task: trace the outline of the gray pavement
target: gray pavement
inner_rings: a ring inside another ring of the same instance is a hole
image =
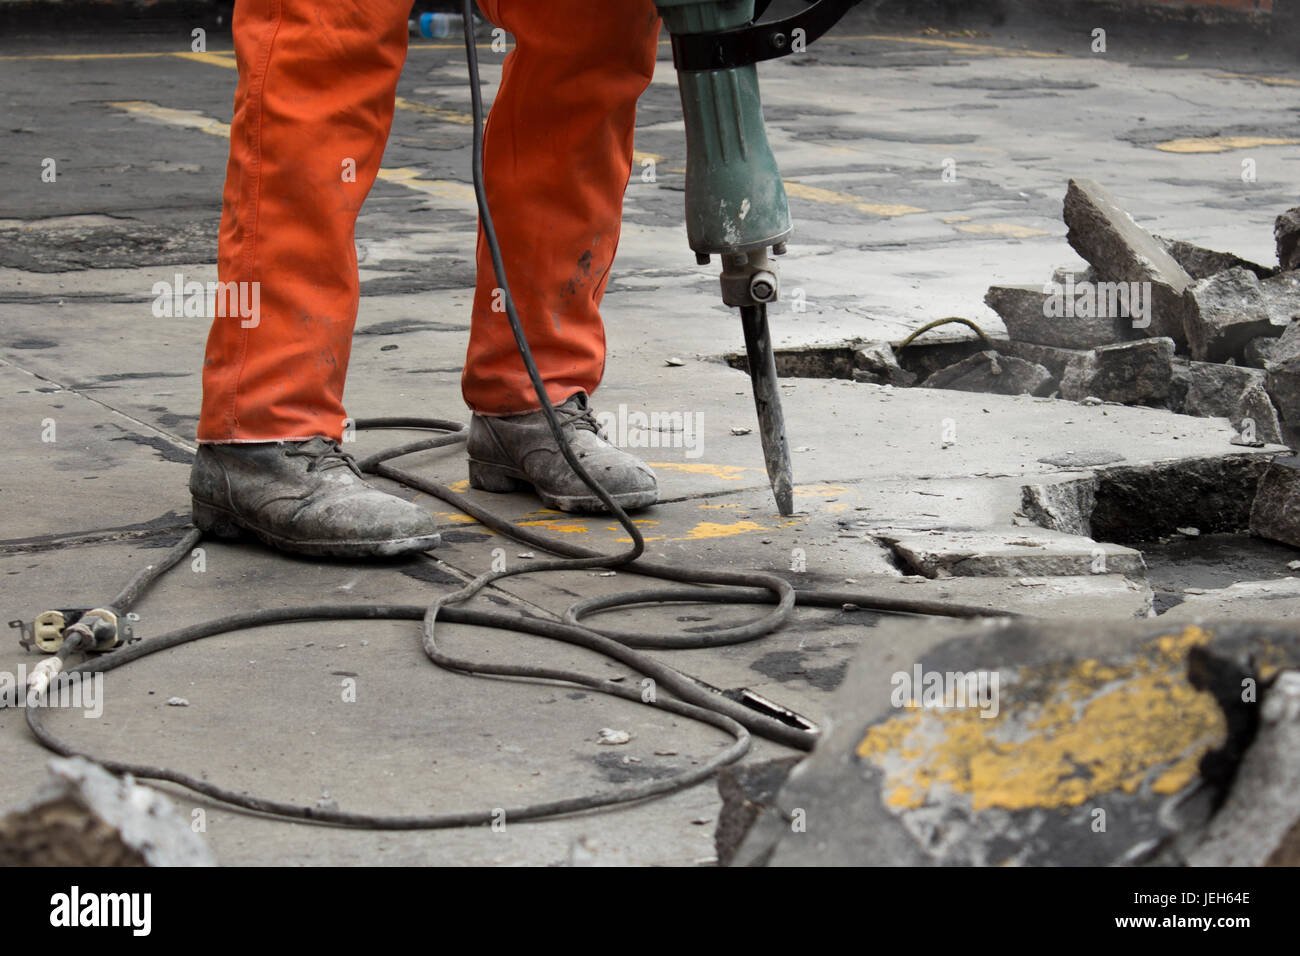
[[[1101,181],[1151,230],[1272,263],[1271,221],[1300,192],[1300,68],[1246,49],[1170,48],[1116,28],[1108,55],[1090,54],[1088,34],[948,36],[881,28],[855,17],[802,58],[765,65],[761,73],[771,139],[787,180],[797,232],[783,265],[787,303],[772,312],[777,347],[900,339],[924,321],[959,314],[998,335],[999,319],[981,303],[988,284],[1038,282],[1074,258],[1059,210],[1069,176]],[[1146,409],[802,379],[783,380],[799,513],[782,520],[772,505],[756,433],[747,377],[722,359],[744,348],[738,320],[720,301],[713,271],[694,265],[680,222],[685,147],[667,46],[640,112],[636,146],[656,175],[629,183],[623,239],[604,307],[611,355],[597,408],[703,414],[703,448],[645,448],[660,477],[664,502],[639,517],[655,559],[783,572],[799,584],[958,600],[1053,618],[1133,618],[1149,614],[1152,600],[1136,551],[1106,544],[1110,568],[1091,567],[1098,541],[1027,526],[1020,487],[1088,475],[1043,460],[1097,448],[1122,466],[1279,451],[1232,446],[1229,423]],[[0,39],[5,121],[0,136],[0,380],[3,620],[105,599],[184,527],[206,320],[152,316],[154,282],[215,279],[215,240],[235,73],[229,40],[212,33],[207,54],[190,55],[187,26],[172,35]],[[512,805],[651,778],[704,759],[726,743],[724,734],[612,699],[559,688],[452,676],[426,663],[411,624],[298,624],[208,639],[109,674],[103,718],[56,715],[50,724],[95,754],[173,765],[234,787],[304,803],[333,799],[350,811],[415,812]],[[458,383],[467,335],[474,232],[463,55],[454,44],[413,43],[381,178],[360,216],[357,239],[363,294],[346,400],[353,416],[416,414],[465,419]],[[556,864],[587,852],[603,863],[688,864],[709,861],[719,800],[710,784],[610,813],[490,830],[405,834],[365,833],[279,823],[230,812],[169,787],[183,813],[205,809],[207,839],[221,864],[414,863]],[[175,570],[140,604],[142,637],[230,611],[318,601],[413,603],[489,567],[499,546],[513,565],[524,551],[432,499],[399,488],[443,521],[446,544],[429,558],[381,567],[291,560],[249,545],[214,543]],[[869,612],[801,611],[796,625],[751,645],[663,655],[716,687],[747,686],[820,721],[858,646],[882,640],[882,618]],[[570,573],[510,579],[490,599],[555,616],[577,597],[638,586],[631,574]],[[470,654],[626,673],[587,652],[501,631],[455,627],[451,640]],[[36,790],[46,757],[14,710],[0,711],[0,808]],[[624,535],[611,521],[546,513],[529,497],[477,495],[490,509],[573,542],[613,549]],[[637,611],[627,616],[665,629],[740,620],[745,610],[705,607]],[[410,467],[440,481],[465,483],[460,453],[443,449],[411,458]],[[941,553],[958,576],[925,576],[906,554]],[[36,662],[12,640],[0,646],[0,671]],[[597,744],[603,727],[630,731],[629,745]],[[487,96],[499,77],[499,58],[484,51]],[[357,451],[381,448],[393,436],[359,435]],[[58,181],[40,182],[43,158],[56,159]],[[1214,609],[1258,592],[1226,589]],[[759,741],[754,760],[787,752]],[[908,623],[893,623],[889,639],[907,641]],[[355,679],[355,703],[339,691]]]

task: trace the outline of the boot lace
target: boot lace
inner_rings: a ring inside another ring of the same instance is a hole
[[[315,438],[285,450],[285,457],[307,457],[311,459],[307,468],[308,472],[323,470],[333,465],[344,464],[359,478],[365,478],[352,455],[343,451],[335,441],[322,438]]]

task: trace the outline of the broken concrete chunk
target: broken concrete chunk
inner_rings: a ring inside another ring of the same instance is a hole
[[[1052,376],[1052,380],[1048,394],[1058,389],[1061,376],[1071,360],[1079,356],[1086,354],[1085,350],[1059,348],[1027,342],[1011,341],[1004,343],[998,343],[999,352],[1040,365],[1047,369]]]
[[[1280,269],[1288,271],[1300,268],[1300,207],[1294,207],[1278,216],[1275,221],[1274,234]]]
[[[1263,279],[1273,275],[1276,270],[1243,259],[1233,254],[1214,251],[1188,242],[1156,235],[1155,238],[1194,280],[1204,279],[1233,268],[1245,268],[1254,273],[1258,278]]]
[[[1193,358],[1202,361],[1220,362],[1244,357],[1244,348],[1250,340],[1256,337],[1281,334],[1282,329],[1274,324],[1258,277],[1246,269],[1235,268],[1197,282],[1191,287],[1185,314],[1185,329],[1189,352]]]
[[[1169,337],[1181,346],[1184,342],[1183,318],[1187,304],[1182,297],[1194,280],[1156,239],[1138,225],[1107,191],[1092,180],[1070,180],[1064,203],[1064,220],[1068,227],[1067,239],[1072,247],[1095,267],[1100,281],[1150,283],[1149,324],[1139,325],[1133,323],[1136,334],[1155,337]]]
[[[1167,800],[1214,788],[1224,777],[1208,778],[1205,758],[1222,751],[1234,728],[1214,696],[1196,689],[1188,675],[1188,654],[1201,643],[1243,641],[1259,635],[1294,652],[1297,628],[1219,621],[1212,626],[1163,625],[1158,621],[1007,622],[959,631],[953,625],[931,625],[901,651],[895,642],[885,651],[866,641],[828,709],[827,731],[778,793],[777,806],[800,810],[807,827],[793,831],[789,819],[761,813],[737,854],[737,862],[766,860],[769,865],[1112,865],[1137,863],[1180,831],[1159,812]],[[1227,759],[1215,768],[1231,772],[1236,766]]]
[[[1253,445],[1257,442],[1271,444],[1285,444],[1286,440],[1278,413],[1263,385],[1252,384],[1247,387],[1237,399],[1235,407],[1227,417],[1237,432],[1240,443]]]
[[[0,866],[215,866],[215,861],[205,843],[169,800],[155,790],[138,785],[130,775],[119,779],[95,763],[79,757],[52,759],[48,765],[50,778],[34,796],[0,820]]]
[[[1285,272],[1264,280],[1260,285],[1271,320],[1275,326],[1285,327],[1300,317],[1300,272]]]
[[[720,866],[730,865],[739,846],[760,812],[769,811],[778,813],[774,799],[793,769],[803,758],[799,755],[777,758],[762,762],[743,765],[732,765],[722,768],[717,774],[717,786],[722,802],[714,837],[717,859]]]
[[[1300,424],[1300,323],[1293,323],[1279,338],[1271,351],[1266,367],[1266,389],[1284,422],[1293,427]]]
[[[1222,417],[1232,419],[1238,412],[1242,394],[1250,385],[1262,388],[1266,376],[1262,370],[1248,367],[1194,361],[1187,364],[1187,391],[1182,409],[1184,414],[1202,417]]]
[[[889,343],[879,342],[866,345],[856,350],[854,354],[853,381],[901,387],[911,386],[915,383],[916,375],[904,369],[899,365],[893,349]]]
[[[1040,365],[1010,356],[1000,355],[992,350],[980,352],[932,374],[922,383],[922,387],[1011,395],[1028,394],[1040,396],[1048,394],[1052,383],[1051,373]]]
[[[1096,281],[1097,275],[1093,267],[1084,263],[1071,266],[1059,266],[1053,271],[1052,281],[1057,284],[1063,285],[1070,281],[1077,283]]]
[[[1169,338],[1154,338],[1098,348],[1070,361],[1061,380],[1060,393],[1065,400],[1078,401],[1090,397],[1127,404],[1162,405],[1170,394],[1175,343]]]
[[[1091,478],[1062,482],[1026,485],[1022,489],[1021,509],[1028,518],[1041,527],[1071,535],[1091,537],[1091,526],[1090,517],[1096,503],[1096,480]]]
[[[1141,579],[1147,567],[1140,552],[1126,547],[1035,527],[975,531],[956,531],[941,533],[917,533],[895,532],[879,533],[882,539],[889,541],[904,570],[930,578],[967,577],[1043,577],[1113,573]]]
[[[1002,319],[1010,339],[1059,348],[1085,349],[1121,341],[1133,336],[1127,330],[1128,320],[1097,306],[1095,291],[1090,300],[1084,297],[1084,290],[1095,289],[1093,284],[1079,285],[1070,277],[1064,284],[1044,286],[991,286],[983,299]]]
[[[1244,348],[1242,359],[1244,364],[1248,366],[1261,369],[1265,369],[1277,343],[1277,338],[1270,336],[1262,336],[1249,341]]]
[[[1251,510],[1249,527],[1252,534],[1300,548],[1300,456],[1279,456],[1270,462],[1258,485]]]

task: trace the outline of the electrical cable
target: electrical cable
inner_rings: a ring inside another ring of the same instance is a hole
[[[468,514],[492,530],[563,557],[484,574],[428,605],[320,604],[237,613],[185,627],[86,660],[63,674],[107,672],[149,655],[218,634],[291,622],[350,620],[419,620],[424,653],[438,666],[463,674],[560,682],[661,709],[724,730],[733,742],[699,764],[669,777],[598,793],[508,808],[420,815],[378,815],[299,805],[233,790],[170,768],[102,759],[65,744],[44,725],[41,707],[26,707],[27,723],[41,745],[64,756],[83,756],[118,774],[173,783],[234,807],[279,818],[381,830],[433,829],[491,824],[499,819],[519,821],[587,811],[673,792],[697,783],[747,754],[753,733],[805,752],[813,747],[817,733],[757,711],[635,648],[675,649],[714,647],[756,640],[790,621],[795,605],[968,618],[1018,616],[1010,612],[939,601],[903,599],[845,591],[799,591],[777,574],[683,567],[647,561],[641,531],[609,493],[589,475],[569,445],[535,363],[514,304],[486,196],[483,173],[483,114],[471,0],[462,0],[474,126],[472,168],[481,225],[518,350],[546,420],[567,463],[628,532],[632,546],[614,556],[552,539],[499,518],[450,488],[389,464],[391,459],[465,441],[469,430],[462,423],[440,419],[398,416],[357,420],[356,429],[416,429],[444,432],[380,451],[356,462],[361,471],[385,477],[434,496]],[[593,568],[626,570],[691,586],[642,590],[581,600],[567,610],[562,622],[458,606],[501,578],[517,574]],[[653,682],[654,692],[571,670],[470,660],[450,654],[437,641],[437,620],[525,633],[584,647],[623,664]],[[709,603],[776,605],[754,620],[705,634],[673,634],[597,629],[581,622],[587,614],[642,604]],[[125,615],[146,590],[197,545],[203,533],[191,528],[162,558],[137,572],[109,606]]]

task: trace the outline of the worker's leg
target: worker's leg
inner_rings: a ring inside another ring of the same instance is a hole
[[[222,282],[258,283],[260,308],[256,323],[238,316],[215,319],[209,336],[203,376],[204,394],[197,439],[203,442],[238,442],[341,437],[345,415],[342,396],[359,293],[354,237],[355,218],[375,179],[392,121],[396,84],[405,58],[410,0],[338,0],[326,4],[303,0],[238,0],[232,23],[239,71],[220,233],[218,272]]]
[[[438,542],[431,516],[415,506],[364,485],[337,447],[345,417],[342,398],[359,290],[353,234],[356,216],[375,178],[391,124],[396,84],[404,61],[410,0],[238,0],[232,25],[239,71],[219,243],[219,281],[237,285],[252,314],[216,315],[210,330],[203,373],[203,400],[198,432],[200,447],[190,481],[196,524],[205,531],[228,536],[248,531],[277,546],[306,553],[354,556],[423,550]]]
[[[514,35],[518,46],[505,59],[501,86],[491,110],[485,141],[485,183],[511,291],[550,400],[557,405],[569,442],[588,470],[624,509],[642,508],[658,500],[657,482],[649,467],[601,438],[586,400],[602,378],[605,360],[605,332],[598,309],[618,242],[623,196],[631,168],[636,101],[654,73],[659,22],[652,0],[552,0],[479,0],[488,18]],[[525,482],[551,507],[582,512],[605,510],[599,500],[565,462],[541,411],[508,326],[487,246],[480,233],[471,337],[462,382],[464,398],[474,412],[468,444],[470,484],[483,490],[508,491]]]
[[[591,394],[602,379],[606,342],[598,308],[618,242],[623,197],[631,168],[636,100],[652,78],[660,24],[652,0],[479,0],[486,16],[513,35],[518,46],[508,54],[485,134],[484,163],[487,194],[514,299],[550,399],[557,404],[581,390]],[[471,337],[462,382],[464,397],[470,408],[481,415],[515,415],[539,408],[504,315],[488,250],[480,234]]]

